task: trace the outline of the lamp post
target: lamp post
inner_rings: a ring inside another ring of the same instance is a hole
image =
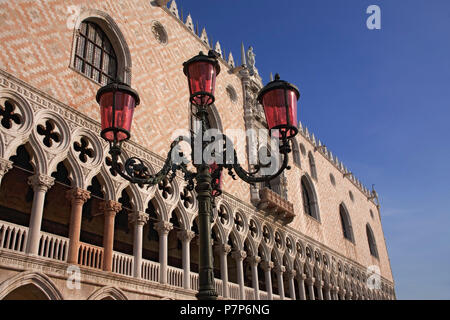
[[[182,172],[187,183],[187,187],[189,191],[196,190],[198,205],[200,246],[199,247],[199,291],[196,296],[200,300],[216,300],[217,296],[214,286],[213,257],[211,242],[211,225],[213,217],[212,211],[214,200],[221,192],[221,175],[223,169],[227,169],[230,176],[236,180],[235,174],[246,182],[251,184],[270,181],[278,176],[286,169],[291,169],[288,165],[289,142],[298,132],[296,125],[297,113],[297,101],[300,93],[296,87],[281,79],[276,75],[274,80],[267,84],[259,93],[258,100],[264,107],[267,123],[271,134],[280,139],[281,143],[279,148],[283,158],[281,167],[274,174],[266,176],[258,176],[262,166],[256,165],[253,171],[247,171],[241,167],[238,161],[236,152],[230,140],[222,133],[221,137],[225,152],[232,152],[233,159],[224,163],[211,163],[203,159],[203,151],[211,142],[201,142],[202,159],[196,159],[192,148],[191,160],[196,170],[192,172],[188,169],[186,164],[187,160],[180,151],[179,146],[180,141],[186,141],[186,137],[179,137],[172,142],[168,155],[162,168],[158,173],[151,175],[141,159],[134,157],[127,159],[122,169],[118,162],[121,153],[122,143],[130,138],[130,131],[134,109],[139,103],[139,94],[124,83],[111,83],[99,89],[96,98],[100,106],[102,131],[100,136],[109,143],[113,169],[122,177],[132,183],[155,185],[167,177],[171,182],[175,177],[178,170]],[[220,72],[220,68],[215,51],[209,51],[207,55],[200,53],[183,64],[183,71],[188,80],[190,96],[190,101],[196,108],[196,115],[202,123],[201,130],[202,137],[207,128],[208,107],[215,101],[214,94],[216,77]],[[189,137],[190,144],[194,149],[195,142],[193,137]]]

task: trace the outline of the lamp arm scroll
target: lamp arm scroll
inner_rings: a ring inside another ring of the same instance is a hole
[[[188,189],[193,191],[194,185],[193,181],[195,174],[189,171],[184,161],[180,161],[180,163],[175,163],[173,160],[173,156],[174,152],[179,152],[179,156],[181,160],[184,160],[182,153],[178,151],[178,144],[187,138],[180,136],[171,143],[171,146],[163,166],[160,171],[155,174],[149,174],[148,169],[140,158],[134,157],[128,158],[125,162],[123,170],[120,166],[118,162],[121,151],[120,146],[112,145],[109,152],[112,158],[112,168],[123,178],[133,183],[142,184],[146,184],[150,186],[155,185],[168,177],[170,181],[175,178],[177,169],[183,172],[185,180],[188,181]]]
[[[225,149],[229,148],[233,148],[233,159],[232,163],[226,163],[220,166],[228,168],[228,174],[235,180],[237,180],[232,170],[236,173],[236,175],[244,181],[250,184],[265,182],[272,180],[279,176],[285,169],[289,170],[291,168],[288,164],[288,154],[291,151],[289,147],[287,139],[282,139],[282,144],[280,147],[280,151],[283,155],[283,160],[281,166],[276,173],[266,176],[254,176],[259,173],[262,167],[261,165],[256,165],[255,170],[250,172],[246,170],[240,165],[238,160],[237,153],[230,139],[223,133],[223,138],[225,142]]]

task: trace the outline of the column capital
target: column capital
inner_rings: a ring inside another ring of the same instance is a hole
[[[294,279],[296,277],[297,273],[298,272],[294,269],[295,270],[287,270],[286,275],[287,275],[289,279]]]
[[[128,220],[131,224],[144,225],[146,224],[149,219],[149,214],[146,213],[142,211],[133,211],[128,213]]]
[[[297,275],[297,279],[301,281],[303,281],[307,279],[307,276],[303,273],[298,273]]]
[[[282,265],[277,264],[274,269],[274,270],[277,274],[282,273],[284,273],[286,271],[286,267]]]
[[[228,255],[231,251],[231,246],[227,244],[220,244],[216,245],[215,249],[221,254],[225,253],[225,255]]]
[[[262,261],[261,264],[262,269],[266,272],[271,270],[274,266],[274,263],[271,261]]]
[[[250,256],[247,258],[252,265],[256,265],[260,263],[261,261],[261,257],[257,256]]]
[[[103,212],[105,216],[111,216],[109,215],[115,216],[121,209],[122,211],[122,207],[121,203],[118,202],[113,200],[107,200],[100,203],[100,211],[102,211]]]
[[[173,228],[173,224],[167,221],[162,220],[155,224],[155,228],[161,236],[162,235],[167,235]]]
[[[237,250],[232,252],[232,256],[235,260],[239,261],[243,261],[247,256],[247,255],[246,251],[241,250]]]
[[[184,242],[190,242],[195,236],[195,232],[194,232],[190,230],[184,230],[177,232],[177,235],[178,239]]]
[[[47,192],[53,185],[55,180],[56,179],[52,177],[44,174],[36,174],[34,175],[29,177],[28,180],[28,184],[32,187],[35,192],[38,191],[42,191]]]
[[[311,278],[308,278],[305,280],[306,284],[310,286],[310,285],[314,285],[315,281],[315,278],[313,277],[309,277]]]
[[[66,197],[69,201],[73,201],[77,202],[84,203],[89,199],[90,199],[90,195],[91,193],[89,191],[79,188],[76,187],[66,191]]]
[[[0,176],[2,176],[13,167],[13,162],[11,161],[6,159],[0,158]]]

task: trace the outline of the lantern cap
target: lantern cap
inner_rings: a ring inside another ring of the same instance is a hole
[[[198,55],[193,57],[187,61],[183,63],[183,71],[186,76],[188,76],[188,71],[187,69],[190,64],[196,62],[201,62],[201,61],[205,62],[209,62],[213,64],[215,68],[217,76],[220,72],[220,67],[219,63],[217,59],[219,54],[212,50],[209,50],[208,55],[205,55],[201,50]]]
[[[296,93],[297,99],[298,100],[300,96],[300,92],[296,86],[286,81],[282,80],[280,80],[280,78],[279,73],[275,74],[275,79],[267,84],[266,86],[261,89],[258,95],[257,100],[258,102],[262,104],[262,100],[264,95],[268,92],[277,89],[281,89],[292,90]]]
[[[136,90],[132,89],[128,84],[121,82],[116,81],[118,82],[113,82],[106,85],[102,87],[97,91],[96,98],[97,102],[100,103],[100,99],[103,94],[105,93],[118,91],[119,92],[123,92],[128,94],[134,97],[136,106],[140,104],[140,99],[138,94]]]

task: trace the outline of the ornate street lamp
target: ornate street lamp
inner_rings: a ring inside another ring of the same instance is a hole
[[[221,177],[223,169],[227,169],[230,176],[236,180],[235,174],[248,183],[252,184],[270,181],[278,176],[286,169],[291,169],[288,165],[289,142],[298,132],[296,127],[298,91],[296,87],[281,79],[276,75],[275,80],[267,84],[258,95],[258,100],[264,107],[267,123],[271,133],[280,139],[280,152],[283,156],[282,164],[276,173],[269,176],[258,176],[262,166],[256,165],[254,171],[247,171],[240,166],[236,153],[230,139],[223,134],[221,136],[226,155],[231,149],[233,156],[232,162],[220,163],[208,163],[203,159],[194,162],[194,152],[191,153],[191,160],[196,169],[195,173],[188,170],[184,156],[180,151],[179,146],[180,141],[186,141],[186,137],[180,136],[172,142],[168,155],[162,168],[158,173],[151,175],[141,159],[134,157],[127,159],[122,169],[118,162],[121,151],[122,143],[130,138],[130,132],[134,108],[139,104],[139,97],[137,93],[124,83],[112,83],[99,89],[96,98],[100,105],[102,130],[100,136],[110,143],[110,152],[112,159],[112,167],[123,178],[133,183],[155,185],[167,177],[171,181],[175,178],[177,169],[181,171],[188,184],[187,188],[191,191],[196,189],[198,205],[200,247],[199,252],[199,291],[196,296],[200,300],[215,300],[217,296],[214,286],[213,259],[211,240],[211,225],[213,217],[214,198],[221,194]],[[185,62],[183,70],[188,80],[191,103],[197,107],[196,115],[202,123],[202,134],[206,132],[208,114],[207,107],[214,103],[215,80],[220,71],[217,55],[214,51],[209,51],[208,56],[202,53]],[[202,142],[202,153],[211,142]],[[194,146],[194,137],[188,137],[192,147]]]

